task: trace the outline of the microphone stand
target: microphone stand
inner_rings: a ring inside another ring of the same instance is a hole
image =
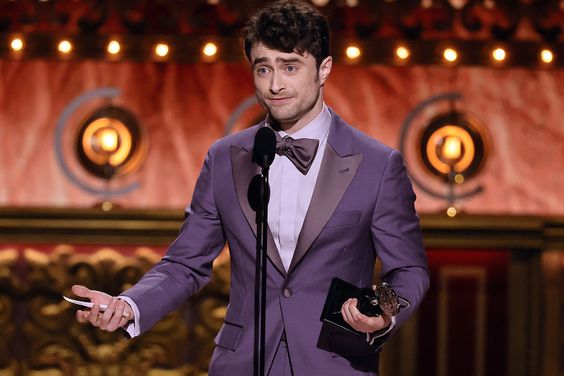
[[[255,350],[254,355],[254,376],[265,376],[265,360],[266,296],[267,249],[268,209],[269,196],[270,192],[268,176],[269,170],[268,156],[265,154],[262,166],[259,191],[260,197],[259,209],[256,216],[257,226],[256,259],[255,284],[255,327],[254,346]]]

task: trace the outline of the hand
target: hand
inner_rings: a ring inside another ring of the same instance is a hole
[[[344,321],[350,325],[355,330],[366,333],[372,333],[387,328],[391,323],[391,318],[384,314],[380,316],[366,316],[359,311],[357,307],[358,302],[356,298],[351,298],[344,302],[342,306],[341,311]]]
[[[77,321],[81,323],[89,323],[94,326],[106,331],[112,332],[121,327],[134,318],[134,314],[132,308],[123,300],[99,291],[91,290],[84,286],[80,285],[74,285],[71,292],[80,297],[89,299],[95,305],[89,310],[77,310],[76,315]],[[107,304],[107,309],[103,312],[100,311],[100,304]]]

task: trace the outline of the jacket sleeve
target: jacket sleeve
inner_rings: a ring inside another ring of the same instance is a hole
[[[377,255],[382,264],[381,280],[387,283],[401,296],[405,298],[410,302],[410,306],[401,310],[395,318],[395,326],[391,333],[376,339],[374,346],[379,347],[388,336],[400,327],[416,310],[429,288],[429,273],[418,216],[415,210],[414,204],[416,197],[406,171],[402,156],[398,151],[394,150],[389,155],[380,185],[377,201],[372,220],[371,232]]]
[[[145,332],[165,315],[175,309],[189,297],[200,289],[210,280],[213,260],[218,256],[225,244],[225,237],[218,212],[214,200],[214,151],[218,144],[214,144],[209,150],[195,187],[191,203],[186,212],[186,218],[175,241],[171,244],[162,260],[143,276],[139,282],[122,294],[132,299],[138,307],[140,316],[140,333]]]

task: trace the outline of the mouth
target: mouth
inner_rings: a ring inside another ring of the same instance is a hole
[[[291,97],[278,97],[276,98],[268,98],[268,100],[271,104],[276,105],[282,105],[288,103],[291,99]]]

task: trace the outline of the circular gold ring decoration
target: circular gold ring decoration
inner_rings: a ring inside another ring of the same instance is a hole
[[[466,180],[476,174],[482,166],[485,159],[485,146],[486,142],[484,137],[483,126],[478,120],[464,113],[453,111],[441,114],[432,119],[427,127],[423,130],[420,140],[420,155],[425,166],[433,174],[447,181],[456,175],[458,179]]]
[[[123,108],[115,106],[105,106],[97,110],[86,119],[79,128],[76,139],[76,150],[79,162],[88,172],[98,177],[109,180],[118,176],[123,176],[137,169],[146,156],[146,144],[142,130],[134,116]]]

